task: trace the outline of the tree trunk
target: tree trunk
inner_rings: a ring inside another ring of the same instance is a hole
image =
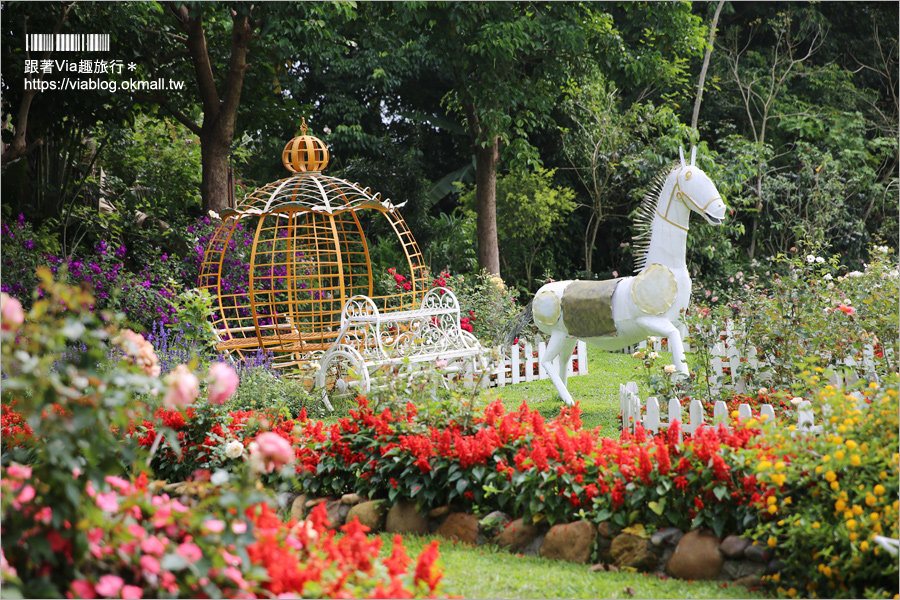
[[[498,236],[496,214],[496,169],[499,161],[498,138],[493,138],[489,146],[475,145],[476,165],[476,190],[478,257],[479,266],[490,274],[500,275]]]
[[[205,121],[203,130],[200,136],[201,144],[201,163],[202,167],[201,188],[201,195],[204,214],[211,210],[218,213],[229,205],[229,180],[228,173],[229,163],[230,139],[215,124],[207,130]]]

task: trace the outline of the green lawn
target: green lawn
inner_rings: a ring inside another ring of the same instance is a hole
[[[439,543],[444,591],[449,594],[466,598],[727,598],[766,598],[739,585],[716,582],[690,582],[622,571],[616,572],[590,572],[585,565],[508,553],[493,546],[474,547],[455,543],[431,536],[419,537],[404,537],[404,545],[410,555],[418,555],[430,541],[437,539]],[[380,534],[383,541],[382,555],[387,555],[393,547],[393,534]]]
[[[631,381],[637,382],[643,398],[648,393],[643,381],[643,364],[629,354],[614,353],[596,349],[588,346],[588,374],[568,378],[568,389],[580,407],[585,428],[602,427],[601,432],[608,437],[618,437],[620,428],[619,413],[619,385]],[[538,381],[490,389],[483,396],[488,400],[499,397],[508,409],[516,409],[524,400],[532,409],[536,409],[547,419],[557,415],[564,404],[558,396],[550,378]],[[660,353],[661,364],[666,364],[670,357],[669,353]]]

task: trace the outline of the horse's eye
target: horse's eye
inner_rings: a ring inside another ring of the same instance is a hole
[[[685,180],[689,180],[692,176],[692,172],[691,171],[687,171],[685,175]]]

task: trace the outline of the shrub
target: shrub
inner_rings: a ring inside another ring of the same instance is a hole
[[[898,568],[897,558],[878,545],[875,536],[900,539],[900,525],[898,431],[900,427],[900,401],[898,397],[898,378],[895,373],[886,385],[870,384],[855,398],[846,392],[813,380],[817,375],[812,370],[806,376],[809,385],[807,395],[814,395],[826,413],[824,433],[817,435],[785,435],[782,428],[768,431],[766,435],[772,439],[772,457],[756,465],[757,475],[761,480],[776,483],[770,511],[778,518],[762,522],[751,532],[752,537],[763,544],[774,544],[778,549],[778,557],[786,563],[779,575],[767,578],[780,596],[791,595],[791,588],[811,597],[891,597],[897,594]]]
[[[401,549],[385,560],[377,559],[379,540],[368,541],[358,522],[344,526],[341,535],[325,530],[325,513],[317,510],[308,521],[283,523],[275,517],[273,493],[259,485],[258,477],[276,478],[293,468],[277,469],[290,457],[273,453],[272,432],[262,431],[268,424],[259,418],[257,444],[247,447],[248,462],[236,461],[226,469],[196,472],[189,494],[176,499],[158,491],[161,484],[151,483],[143,466],[151,457],[140,438],[127,435],[134,423],[154,422],[154,413],[135,398],[161,392],[160,369],[151,345],[135,332],[117,329],[114,315],[93,310],[94,298],[86,291],[55,282],[48,269],[41,269],[42,293],[25,320],[20,304],[4,294],[0,306],[2,317],[2,384],[3,426],[26,451],[17,453],[30,464],[20,464],[5,447],[0,475],[2,526],[0,562],[4,597],[271,597],[282,593],[324,597],[409,597],[439,594],[436,546],[425,550],[411,573],[411,562]],[[155,427],[175,450],[179,436],[165,421],[196,413],[217,414],[207,402],[181,412],[173,406],[191,402],[199,392],[199,380],[182,364],[169,375],[163,403],[169,403]],[[75,343],[84,345],[80,352],[68,352]]]

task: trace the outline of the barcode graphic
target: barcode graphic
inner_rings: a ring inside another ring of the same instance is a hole
[[[26,41],[26,51],[53,51],[57,52],[76,51],[109,51],[109,34],[28,34]]]

